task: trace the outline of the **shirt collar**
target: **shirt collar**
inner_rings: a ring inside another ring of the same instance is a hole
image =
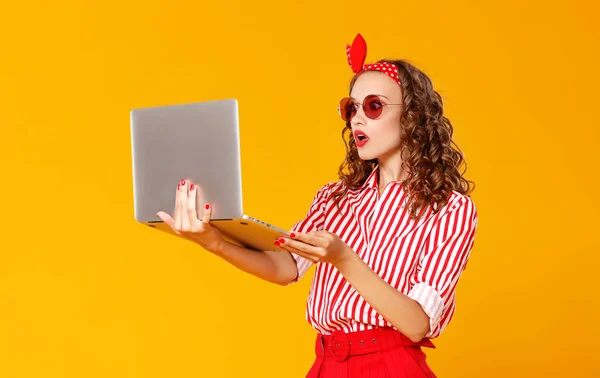
[[[377,190],[379,186],[379,164],[376,164],[373,170],[360,188],[360,190],[368,189]],[[395,181],[389,184],[395,185],[399,185],[402,186],[402,182]]]
[[[362,189],[368,188],[371,189],[377,189],[378,187],[378,180],[379,176],[378,173],[379,169],[379,165],[377,164],[364,183],[361,188]]]

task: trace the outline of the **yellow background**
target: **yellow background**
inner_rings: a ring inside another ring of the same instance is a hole
[[[428,74],[445,100],[445,110],[456,128],[455,137],[468,159],[467,177],[478,184],[474,196],[481,218],[471,261],[459,285],[457,314],[427,359],[440,377],[598,377],[598,248],[598,101],[599,75],[597,7],[590,2],[382,1],[293,2],[201,1],[70,1],[20,2],[3,0],[0,6],[0,145],[2,210],[0,251],[0,377],[303,377],[313,361],[314,333],[304,319],[304,308],[313,269],[301,283],[282,289],[236,270],[195,245],[133,222],[129,114],[132,108],[234,97],[240,101],[243,172],[247,212],[287,229],[303,216],[317,188],[335,178],[343,153],[336,105],[351,77],[344,47],[361,31],[369,46],[368,61],[386,57],[409,59]]]

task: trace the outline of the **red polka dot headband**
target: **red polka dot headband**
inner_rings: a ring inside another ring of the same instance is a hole
[[[357,34],[351,46],[347,44],[346,49],[349,64],[354,73],[358,74],[365,71],[378,71],[387,75],[395,81],[399,85],[401,85],[399,78],[398,68],[393,64],[385,62],[364,64],[367,50],[366,42],[361,34]]]

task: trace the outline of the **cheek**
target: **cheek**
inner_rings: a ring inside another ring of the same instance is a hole
[[[386,137],[392,138],[395,140],[400,138],[400,134],[401,130],[400,125],[398,120],[394,119],[386,119],[380,120],[375,124],[373,128],[377,133],[379,135]]]

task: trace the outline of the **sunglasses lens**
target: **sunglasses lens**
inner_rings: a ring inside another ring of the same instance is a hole
[[[378,96],[370,95],[365,98],[364,103],[364,111],[366,116],[372,119],[376,119],[381,115],[383,107],[381,100]]]
[[[345,98],[340,101],[339,108],[339,113],[341,117],[344,121],[349,122],[353,117],[356,113],[356,111],[354,103],[351,99],[347,98]]]

